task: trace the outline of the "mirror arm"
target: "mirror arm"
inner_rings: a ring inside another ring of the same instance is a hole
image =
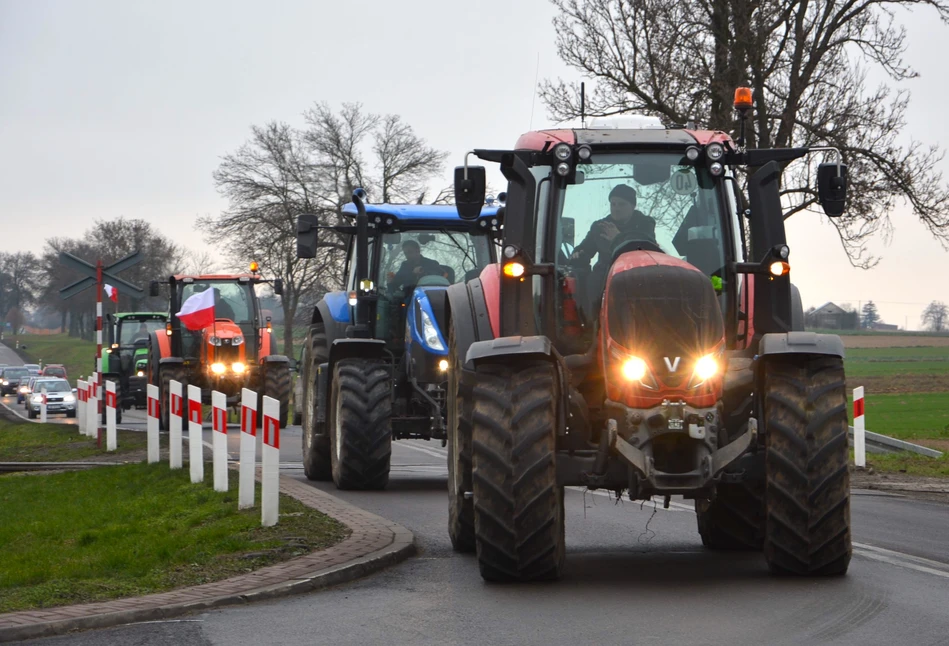
[[[838,148],[831,146],[820,146],[818,147],[813,147],[809,148],[809,152],[831,152],[835,153],[837,170],[837,176],[842,177],[842,154]]]

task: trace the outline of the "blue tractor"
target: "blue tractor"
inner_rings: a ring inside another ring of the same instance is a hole
[[[497,241],[501,234],[500,209],[487,205],[474,220],[461,219],[455,206],[419,205],[365,205],[358,189],[342,212],[354,220],[350,226],[321,226],[314,214],[300,215],[298,230],[298,257],[313,258],[317,254],[319,229],[329,228],[349,238],[344,276],[345,290],[327,293],[314,308],[301,360],[303,461],[305,473],[310,480],[333,480],[338,489],[378,490],[388,486],[392,439],[446,440],[446,390],[449,366],[446,327],[448,286],[469,281],[497,260]]]

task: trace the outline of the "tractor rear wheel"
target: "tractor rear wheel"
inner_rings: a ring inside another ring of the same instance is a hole
[[[710,501],[696,500],[695,507],[699,532],[705,547],[713,550],[758,551],[762,549],[764,537],[764,489],[761,482],[749,481],[734,483],[722,483],[717,486],[715,499]]]
[[[447,412],[448,489],[449,499],[449,535],[453,549],[457,552],[468,553],[475,551],[475,537],[473,501],[470,497],[466,498],[465,494],[472,491],[472,464],[471,447],[472,437],[470,395],[464,391],[466,387],[462,382],[462,363],[458,355],[454,325],[449,325],[449,355],[450,367],[448,373]]]
[[[264,362],[264,372],[263,395],[270,397],[279,401],[279,422],[280,428],[285,428],[288,422],[291,385],[291,380],[289,366],[287,362]],[[262,406],[257,410],[262,411]]]
[[[183,406],[182,411],[187,410],[186,402],[187,386],[185,375],[184,367],[176,364],[170,364],[159,367],[160,390],[159,396],[160,412],[160,422],[162,430],[170,430],[170,382],[174,380],[182,383]]]
[[[477,556],[482,577],[486,580],[500,582],[548,580],[560,578],[565,558],[563,490],[556,480],[556,418],[557,384],[555,367],[546,362],[536,362],[513,368],[506,366],[489,366],[478,369],[473,390],[473,471],[474,513]]]
[[[388,368],[373,362],[359,359],[346,359],[335,363],[329,410],[332,476],[338,489],[381,490],[388,485],[391,456],[391,378]]]
[[[805,575],[840,575],[846,572],[852,555],[849,475],[848,422],[843,361],[840,357],[805,356],[771,360],[765,365],[766,501],[765,558],[774,573]]]
[[[302,445],[304,472],[308,479],[316,481],[327,481],[332,479],[331,451],[325,422],[316,423],[317,403],[317,372],[319,365],[328,361],[327,340],[323,324],[317,324],[311,327],[306,342],[306,351],[302,374],[298,377],[303,380],[303,400],[300,404],[302,417]]]

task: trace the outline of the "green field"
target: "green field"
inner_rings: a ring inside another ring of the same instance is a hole
[[[949,439],[949,393],[928,393],[882,394],[866,393],[865,399],[866,430],[905,440],[922,439]],[[852,400],[849,409],[852,413]]]
[[[63,334],[55,335],[32,335],[6,336],[3,343],[12,349],[18,340],[22,346],[26,346],[26,350],[20,349],[20,357],[26,357],[25,362],[46,364],[55,363],[63,364],[66,368],[69,380],[74,385],[79,376],[87,376],[93,371],[96,347],[95,343]]]
[[[848,377],[885,377],[893,375],[938,375],[949,374],[949,346],[942,347],[903,347],[881,348],[850,348],[846,350],[845,369]]]

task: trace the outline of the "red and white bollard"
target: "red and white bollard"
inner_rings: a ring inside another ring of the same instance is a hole
[[[192,483],[202,483],[204,479],[202,410],[201,391],[197,386],[188,385],[188,421],[190,474]]]
[[[98,403],[99,399],[98,382],[98,376],[94,373],[89,384],[89,394],[87,406],[87,434],[93,438],[98,438],[99,420],[99,414]]]
[[[853,424],[854,430],[854,444],[855,466],[859,468],[865,468],[866,464],[865,421],[864,387],[858,387],[853,390],[854,410]]]
[[[77,423],[80,435],[85,435],[86,414],[85,409],[86,386],[86,382],[81,378],[76,381],[76,415]]]
[[[117,401],[116,384],[112,381],[106,381],[105,386],[106,396],[105,400],[106,410],[106,451],[114,451],[117,449],[117,438],[116,417]]]
[[[48,418],[47,415],[47,392],[45,386],[41,390],[40,417],[40,423],[46,423]]]
[[[238,505],[240,510],[254,507],[255,486],[256,448],[257,394],[252,390],[242,388],[240,450],[239,485]]]
[[[169,406],[169,465],[171,469],[178,469],[182,468],[182,427],[183,405],[183,396],[182,384],[175,380],[171,380],[169,384],[169,393],[170,397]]]
[[[159,429],[160,408],[159,407],[159,390],[157,386],[152,384],[147,384],[147,461],[149,464],[158,462],[160,458]]]
[[[276,525],[278,520],[279,510],[279,432],[280,402],[273,398],[265,396],[263,400],[263,415],[262,430],[263,434],[262,457],[262,525],[266,527]]]
[[[213,390],[211,394],[212,402],[212,427],[213,482],[215,491],[224,492],[228,491],[227,450],[227,410],[226,397],[223,393]]]

